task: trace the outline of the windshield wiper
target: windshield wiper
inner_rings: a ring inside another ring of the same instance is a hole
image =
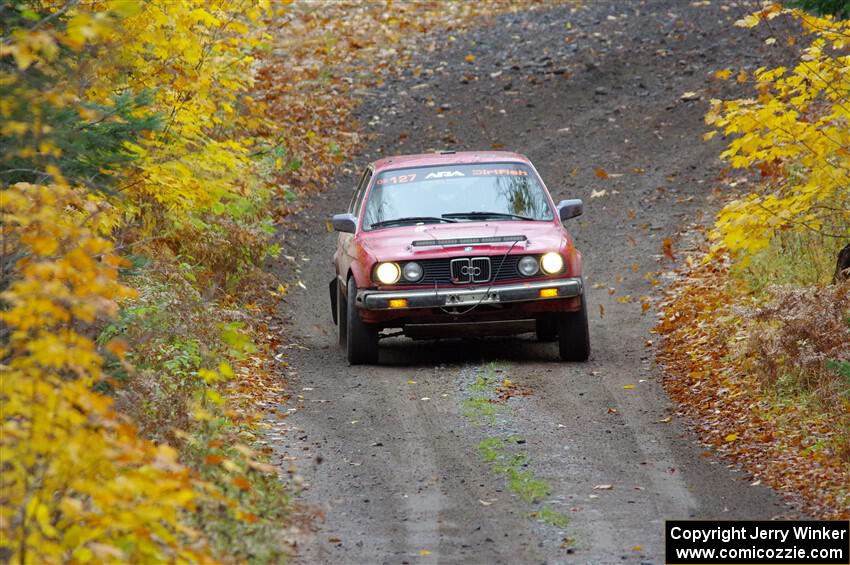
[[[425,222],[442,222],[453,223],[457,221],[455,220],[444,217],[420,216],[422,217],[405,217],[380,221],[372,223],[369,227],[374,228],[398,224]]]
[[[516,214],[499,212],[473,211],[467,212],[448,213],[441,216],[444,218],[507,218],[529,221],[535,221],[535,219],[533,218]]]

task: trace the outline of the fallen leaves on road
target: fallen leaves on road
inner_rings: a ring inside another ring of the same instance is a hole
[[[593,487],[593,490],[613,490],[613,487],[614,488],[612,484],[598,484]]]
[[[662,251],[665,257],[672,261],[676,261],[676,257],[673,251],[673,241],[669,238],[665,238],[662,242]]]
[[[496,394],[498,401],[503,402],[507,401],[510,397],[527,396],[531,394],[530,390],[517,384],[509,379],[505,378],[496,390]]]

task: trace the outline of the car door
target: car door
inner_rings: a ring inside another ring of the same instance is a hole
[[[335,259],[337,270],[337,274],[342,280],[343,286],[346,281],[344,280],[350,268],[351,264],[356,259],[355,240],[356,234],[344,233],[339,233],[338,239],[337,252]],[[358,216],[362,207],[363,201],[373,174],[372,168],[368,167],[364,172],[355,190],[348,208],[347,212],[352,214]]]

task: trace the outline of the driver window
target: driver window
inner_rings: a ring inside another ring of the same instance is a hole
[[[372,174],[370,167],[364,173],[356,189],[349,207],[349,213],[357,215],[361,207],[364,195],[369,184]]]

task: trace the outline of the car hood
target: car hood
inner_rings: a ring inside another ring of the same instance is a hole
[[[379,260],[400,260],[418,258],[444,257],[448,255],[460,255],[479,254],[486,255],[504,253],[514,245],[513,252],[538,253],[562,250],[567,243],[568,235],[560,225],[553,222],[507,221],[468,222],[462,221],[456,223],[403,226],[360,233],[361,244]],[[525,236],[527,240],[516,242],[510,241],[490,243],[474,243],[427,245],[411,245],[416,241],[502,237]]]

